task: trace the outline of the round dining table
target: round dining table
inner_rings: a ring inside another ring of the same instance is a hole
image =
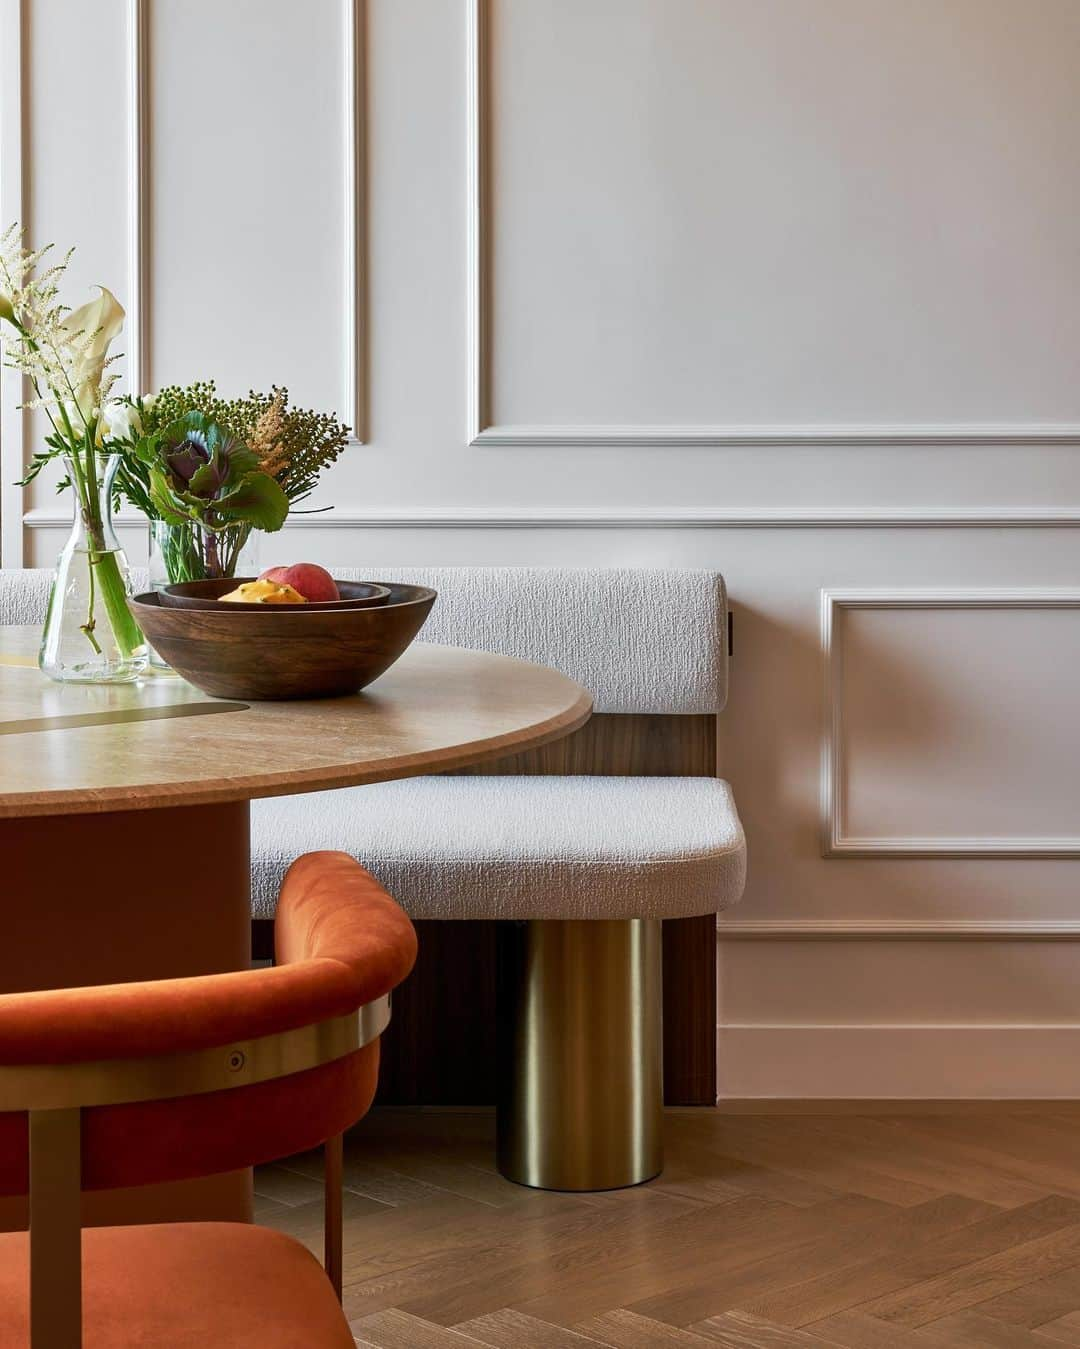
[[[108,686],[53,683],[37,670],[37,628],[0,627],[0,890],[5,938],[0,944],[0,993],[212,973],[246,968],[251,962],[249,804],[253,798],[299,794],[460,769],[561,738],[585,722],[592,711],[589,693],[556,670],[491,653],[416,642],[372,687],[347,698],[282,702],[228,701],[207,696],[175,675],[150,674],[134,683]],[[85,1196],[87,1222],[250,1217],[250,1172],[204,1180]],[[22,1206],[0,1203],[0,1227],[24,1225]]]

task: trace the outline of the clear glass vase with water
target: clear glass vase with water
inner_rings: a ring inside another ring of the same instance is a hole
[[[64,457],[75,509],[72,530],[57,561],[39,652],[39,668],[58,682],[95,683],[124,683],[136,679],[148,667],[149,647],[126,602],[132,590],[128,560],[116,537],[112,520],[112,503],[119,456],[102,457],[92,453],[84,458]]]

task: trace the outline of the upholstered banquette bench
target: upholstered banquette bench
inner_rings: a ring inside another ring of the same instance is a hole
[[[440,595],[420,639],[491,650],[557,667],[591,690],[595,717],[568,741],[468,775],[428,777],[303,797],[260,800],[252,805],[253,912],[269,918],[281,877],[297,853],[335,847],[354,853],[421,925],[421,950],[439,940],[449,923],[495,923],[498,974],[495,1001],[499,1166],[510,1178],[551,1189],[603,1189],[645,1180],[662,1169],[662,922],[715,914],[740,898],[746,850],[730,787],[716,777],[714,722],[727,693],[727,613],[723,580],[715,571],[666,569],[368,568],[363,573],[434,587]],[[446,977],[430,990],[426,1017],[453,1016]],[[715,1054],[715,1001],[712,987],[698,991],[709,1019],[709,1054]],[[678,959],[668,958],[668,981],[686,977]],[[678,770],[686,752],[704,775]],[[715,947],[714,923],[694,935]]]
[[[592,691],[596,715],[568,740],[457,776],[440,776],[252,803],[253,917],[268,925],[282,876],[301,853],[336,848],[356,855],[420,925],[420,961],[413,981],[411,1014],[395,1016],[398,1031],[426,1040],[429,1057],[456,1041],[458,1060],[497,1057],[499,1164],[506,1175],[527,1184],[559,1189],[602,1189],[643,1181],[662,1169],[663,1047],[680,1052],[660,1017],[666,976],[669,1012],[678,994],[701,1001],[710,1055],[715,1053],[714,924],[703,919],[739,900],[745,879],[745,844],[730,788],[715,776],[715,719],[727,692],[727,613],[723,579],[712,571],[652,569],[410,568],[369,566],[339,575],[393,578],[434,587],[440,596],[420,639],[499,652],[559,668]],[[41,622],[49,572],[0,574],[0,622]],[[442,1039],[430,1023],[448,1024],[455,1033]],[[704,964],[695,963],[701,943],[710,943]]]

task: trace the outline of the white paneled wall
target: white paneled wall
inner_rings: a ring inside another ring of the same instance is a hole
[[[720,926],[720,1082],[724,1096],[1077,1096],[1080,990],[1080,730],[1080,248],[1080,7],[1072,0],[380,0],[0,0],[0,218],[26,217],[35,240],[77,241],[76,285],[101,280],[131,303],[144,386],[214,374],[228,391],[285,381],[299,401],[341,408],[359,436],[319,494],[335,511],[292,526],[271,552],[333,562],[717,565],[727,576],[736,614],[732,693],[719,733],[723,771],[735,785],[751,848],[747,898]],[[13,413],[10,383],[0,433],[4,559],[49,562],[64,534],[48,484],[22,495],[7,485],[36,432]]]

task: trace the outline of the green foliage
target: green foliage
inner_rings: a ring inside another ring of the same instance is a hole
[[[242,522],[272,533],[282,527],[290,505],[278,482],[260,469],[258,457],[211,417],[200,411],[189,411],[165,424],[144,434],[127,453],[146,473],[139,475],[156,517],[177,526],[196,519],[207,529],[218,530]],[[157,422],[157,404],[152,408]]]
[[[279,484],[291,506],[308,497],[315,488],[322,472],[337,460],[348,441],[349,430],[333,414],[288,407],[288,389],[274,385],[269,392],[250,391],[246,398],[226,399],[219,396],[213,380],[182,386],[167,386],[156,395],[150,415],[155,426],[162,426],[192,411],[201,412],[258,454],[260,465]]]

